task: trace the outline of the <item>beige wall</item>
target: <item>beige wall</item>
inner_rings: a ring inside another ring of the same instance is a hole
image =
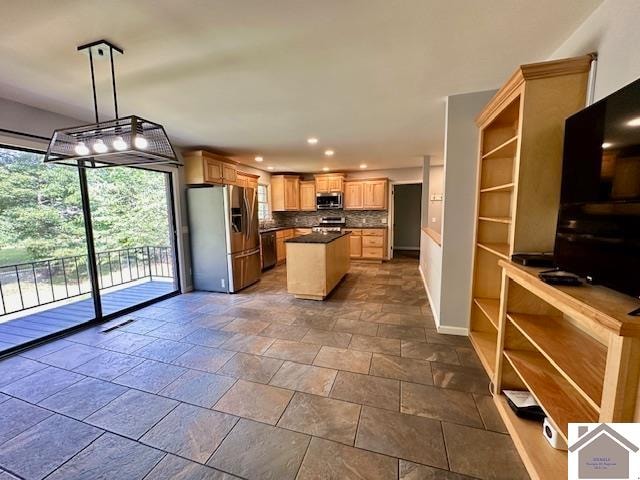
[[[640,30],[639,26],[640,16],[640,0],[605,0],[587,19],[579,28],[575,30],[561,46],[552,55],[552,59],[561,58],[585,54],[596,50],[598,54],[598,61],[595,85],[595,100],[601,99],[640,77]]]
[[[430,165],[429,180],[429,191],[427,225],[429,228],[441,234],[442,224],[442,214],[444,185],[444,165]],[[439,200],[433,199],[434,195],[443,197]]]

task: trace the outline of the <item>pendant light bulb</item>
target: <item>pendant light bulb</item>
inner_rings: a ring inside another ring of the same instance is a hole
[[[139,134],[135,136],[134,145],[135,143],[136,148],[141,149],[146,149],[148,145],[148,143],[147,139],[143,136]]]
[[[127,149],[128,145],[121,136],[118,136],[112,143],[115,150],[119,151],[123,151]]]
[[[95,153],[101,154],[107,152],[108,148],[102,139],[98,139],[93,145],[93,149]]]
[[[76,144],[75,151],[76,153],[81,156],[85,156],[89,154],[90,152],[89,148],[86,146],[84,142],[79,142],[77,146]]]

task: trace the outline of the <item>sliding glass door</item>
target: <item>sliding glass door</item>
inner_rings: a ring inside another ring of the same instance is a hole
[[[175,258],[174,231],[170,174],[163,172],[124,167],[86,170],[98,276],[102,314],[110,315],[177,291],[178,287]]]
[[[174,216],[170,173],[125,167],[87,169],[82,173],[75,167],[43,164],[43,155],[39,152],[0,147],[0,354],[92,321],[98,321],[177,292],[179,288],[176,259]]]
[[[92,296],[93,288],[90,272],[78,169],[42,164],[43,155],[37,152],[4,148],[0,147],[0,352],[28,343],[69,328],[83,324],[96,318]]]

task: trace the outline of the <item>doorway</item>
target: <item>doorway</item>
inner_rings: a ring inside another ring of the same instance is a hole
[[[422,183],[412,183],[408,184],[393,184],[393,258],[406,257],[406,256],[418,258],[420,247],[421,209]]]

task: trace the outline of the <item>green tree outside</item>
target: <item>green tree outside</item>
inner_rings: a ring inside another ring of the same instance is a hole
[[[44,165],[42,155],[23,151],[0,148],[0,266],[49,258],[86,254],[86,245],[77,168],[58,165]],[[87,170],[96,251],[102,251],[144,246],[169,246],[169,227],[167,205],[166,175],[156,172],[124,167]]]

